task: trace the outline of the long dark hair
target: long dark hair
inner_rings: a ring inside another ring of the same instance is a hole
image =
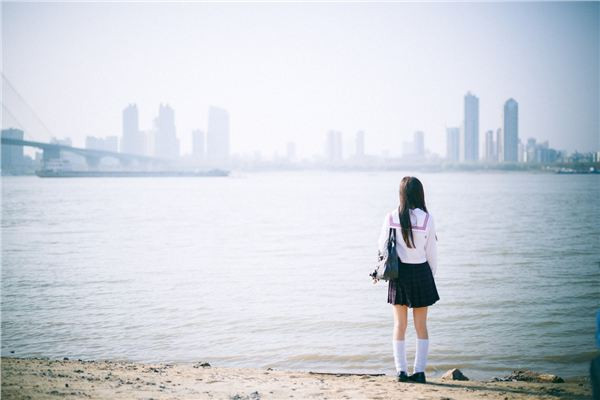
[[[400,202],[399,209],[399,214],[402,236],[408,248],[415,248],[411,221],[410,218],[410,209],[419,208],[426,212],[427,210],[425,203],[424,192],[422,184],[416,177],[406,176],[401,180],[399,190],[399,198]]]

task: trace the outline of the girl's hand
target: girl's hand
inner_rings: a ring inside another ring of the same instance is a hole
[[[377,277],[377,271],[375,270],[369,275],[373,278],[373,282],[374,284],[378,282],[380,280]]]

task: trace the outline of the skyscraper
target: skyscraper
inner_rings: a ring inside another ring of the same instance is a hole
[[[337,131],[336,138],[336,159],[340,161],[343,160],[343,146],[342,133],[341,131]]]
[[[519,137],[518,142],[518,162],[521,163],[525,161],[525,148]]]
[[[510,98],[504,103],[504,161],[513,162],[518,162],[518,104],[514,99]]]
[[[499,128],[496,131],[496,152],[497,160],[501,163],[504,159],[504,152],[503,139],[502,130],[503,129]]]
[[[326,148],[326,157],[329,162],[336,162],[341,161],[343,157],[342,146],[342,132],[333,130],[330,130],[327,135]]]
[[[495,155],[494,137],[494,133],[493,130],[487,130],[485,136],[485,160],[489,162],[490,161],[496,161],[497,159]]]
[[[355,141],[356,153],[356,158],[363,158],[365,155],[364,144],[365,146],[365,135],[363,130],[357,132]]]
[[[222,165],[228,163],[230,154],[230,131],[229,116],[228,112],[224,109],[213,106],[210,106],[208,113],[208,124],[206,145],[207,159],[215,165]]]
[[[143,136],[139,130],[139,121],[137,105],[133,104],[129,104],[122,112],[122,133],[120,151],[124,153],[139,154],[144,154],[144,140]]]
[[[193,158],[199,160],[203,160],[205,157],[205,136],[203,130],[193,130],[192,133],[192,152]]]
[[[459,161],[460,153],[460,128],[456,127],[446,127],[447,151],[447,155],[446,157],[448,161],[452,161],[457,162]]]
[[[538,162],[537,151],[538,146],[535,138],[529,138],[527,141],[526,148],[525,146],[526,154],[526,162],[531,163]]]
[[[286,146],[286,158],[288,162],[292,162],[296,160],[296,146],[294,142],[288,142]]]
[[[414,134],[414,153],[417,158],[420,159],[424,158],[425,153],[424,140],[424,132],[422,131],[416,131]]]
[[[23,146],[7,145],[1,145],[1,167],[2,171],[14,171],[23,166],[24,160],[24,155]],[[12,128],[1,130],[1,137],[5,138],[23,140],[24,134],[23,130]]]
[[[469,92],[464,96],[464,122],[465,126],[464,149],[464,157],[465,161],[477,161],[479,158],[479,98]]]
[[[166,105],[160,104],[158,117],[154,121],[156,130],[155,132],[154,153],[156,157],[171,158],[175,158],[179,157],[179,141],[176,136],[176,131],[174,119],[174,111],[168,104]]]

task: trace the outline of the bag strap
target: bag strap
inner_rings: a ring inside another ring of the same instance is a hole
[[[388,241],[388,245],[392,242],[395,248],[396,242],[395,244],[396,239],[396,235],[397,229],[398,228],[392,227],[393,217],[391,213],[390,214],[389,219],[390,229],[389,227]],[[393,239],[393,243],[392,241]]]
[[[396,249],[396,239],[398,228],[394,227],[391,226],[392,221],[393,223],[393,218],[391,212],[390,215],[389,219],[390,225],[388,240],[388,247],[392,242],[393,244],[394,249]],[[399,256],[400,262],[402,262]]]

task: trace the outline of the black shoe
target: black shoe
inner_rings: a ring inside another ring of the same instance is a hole
[[[401,372],[397,373],[397,378],[398,382],[408,382],[409,379],[407,373],[404,371],[399,371]]]
[[[409,376],[408,379],[409,380],[416,383],[421,383],[425,384],[426,382],[425,372],[418,372]]]

